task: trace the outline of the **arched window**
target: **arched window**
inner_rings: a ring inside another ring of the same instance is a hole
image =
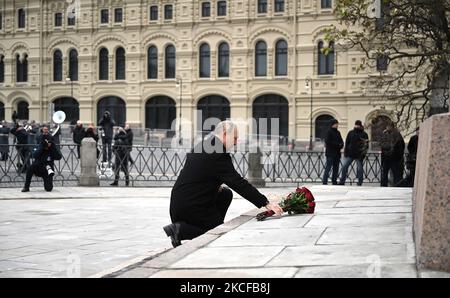
[[[265,42],[264,41],[260,41],[256,44],[255,51],[255,76],[266,76],[267,74],[267,46]]]
[[[22,59],[21,58],[19,54],[17,54],[16,57],[16,81],[19,82],[27,82],[28,78],[28,63],[27,58],[28,60],[28,56],[26,53]]]
[[[0,83],[3,83],[4,81],[4,75],[5,69],[4,56],[2,55],[0,55]]]
[[[176,117],[176,105],[174,100],[169,97],[165,96],[158,96],[149,99],[146,103],[146,113],[145,117],[146,121],[146,128],[153,129],[159,129],[170,130],[172,123]]]
[[[201,78],[210,77],[210,46],[205,43],[200,46],[200,71],[199,75]]]
[[[258,126],[253,128],[253,133],[258,135],[277,135],[277,133],[281,136],[288,137],[288,126],[289,122],[288,103],[287,99],[282,96],[274,94],[267,94],[259,97],[254,100],[253,105],[253,117],[256,121],[257,125]],[[278,118],[279,131],[278,132],[274,126],[272,129],[272,118],[275,123]],[[264,125],[264,121],[266,121],[267,125]]]
[[[56,50],[53,55],[53,80],[56,81],[62,81],[63,74],[62,73],[63,66],[62,57],[62,53],[60,50]]]
[[[315,138],[318,139],[324,140],[328,131],[330,127],[331,120],[335,119],[334,118],[334,117],[330,115],[325,114],[317,117],[315,121]]]
[[[4,103],[0,101],[0,121],[5,120],[5,110]]]
[[[318,44],[318,71],[319,75],[330,75],[334,74],[334,57],[335,53],[334,50],[334,42],[331,41],[329,44],[329,48],[327,49],[328,53],[324,53],[324,45],[322,41],[321,40]]]
[[[288,46],[286,41],[285,40],[281,40],[276,43],[276,47],[275,68],[275,75],[279,76],[283,76],[287,75],[288,55]]]
[[[175,78],[176,72],[176,51],[174,45],[170,45],[166,47],[165,52],[165,78]]]
[[[29,104],[25,101],[20,101],[17,105],[17,115],[19,120],[29,120]]]
[[[78,101],[73,98],[69,97],[63,97],[57,99],[53,101],[54,105],[54,111],[63,111],[66,115],[66,117],[65,122],[72,123],[74,123],[79,120],[79,105]]]
[[[124,100],[119,97],[115,96],[109,96],[101,99],[97,104],[97,122],[99,122],[103,117],[105,111],[109,111],[113,120],[114,120],[117,126],[124,126],[126,121],[126,104]]]
[[[147,72],[148,70],[147,78],[150,79],[156,79],[158,74],[158,52],[156,47],[155,46],[151,46],[148,50],[148,61]]]
[[[230,57],[229,49],[229,45],[225,42],[224,42],[219,45],[219,49],[218,74],[219,77],[229,77],[229,55]]]
[[[208,122],[206,125],[210,127],[204,127],[205,121],[211,118],[216,118],[222,121],[226,120],[226,119],[230,118],[230,103],[225,97],[216,95],[208,96],[201,98],[197,105],[197,110],[201,110],[201,120],[199,117],[197,124],[198,130],[202,131],[209,132],[215,129],[215,123]]]
[[[109,54],[107,49],[106,48],[102,48],[99,53],[99,80],[108,80],[109,78]]]
[[[26,24],[26,17],[25,10],[23,9],[19,9],[18,12],[18,28],[25,28]]]
[[[78,81],[78,54],[77,50],[73,49],[69,52],[69,78],[73,81]]]
[[[121,47],[119,47],[116,51],[116,80],[125,80],[126,74],[126,65],[125,50]]]

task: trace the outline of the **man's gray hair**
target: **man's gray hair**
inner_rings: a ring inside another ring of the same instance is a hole
[[[223,134],[225,132],[228,134],[230,134],[234,132],[237,127],[232,121],[227,120],[219,123],[217,125],[214,131],[214,135],[219,136]]]

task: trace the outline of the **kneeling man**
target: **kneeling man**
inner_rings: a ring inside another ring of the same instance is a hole
[[[172,224],[164,227],[164,231],[171,238],[173,247],[181,245],[181,240],[193,239],[222,224],[232,200],[232,191],[221,184],[225,184],[259,208],[265,206],[268,210],[272,210],[278,215],[282,214],[281,208],[277,205],[269,202],[266,197],[235,171],[230,154],[226,152],[237,144],[238,134],[236,125],[230,121],[225,121],[218,124],[213,134],[197,145],[191,153],[187,154],[186,162],[175,184],[171,194],[170,213]]]

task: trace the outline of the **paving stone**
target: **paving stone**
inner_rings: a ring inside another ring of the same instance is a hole
[[[231,231],[209,244],[209,247],[217,247],[260,246],[273,246],[277,245],[282,246],[289,246],[312,245],[314,244],[323,232],[324,228],[282,228],[284,229],[248,230],[238,229]]]
[[[326,215],[315,215],[304,227],[335,227],[358,226],[404,226],[406,222],[406,215],[401,213],[395,214],[360,214]]]
[[[364,207],[342,208],[327,208],[323,209],[318,206],[315,210],[315,214],[321,215],[326,214],[379,214],[402,213],[412,213],[412,206],[392,206],[390,207]]]
[[[387,243],[382,245],[376,244],[367,244],[363,245],[359,244],[347,245],[321,245],[311,246],[287,247],[277,256],[273,260],[269,262],[268,266],[283,266],[287,264],[291,266],[308,266],[331,265],[350,265],[367,264],[380,260],[381,264],[414,264],[415,260],[406,244],[395,244]]]
[[[263,266],[279,253],[280,253],[283,248],[282,246],[262,246],[260,247],[209,247],[200,249],[189,255],[181,260],[170,266],[170,268],[229,268],[238,267],[242,268],[249,267],[258,267]]]
[[[407,199],[409,200],[361,200],[343,201],[339,202],[336,206],[337,208],[354,207],[381,207],[402,206],[412,206],[412,202],[411,199]]]
[[[437,271],[431,270],[420,270],[420,277],[425,278],[450,278],[450,272]]]
[[[366,264],[364,265],[342,266],[323,266],[301,267],[295,277],[298,278],[413,278],[417,277],[417,273],[415,265],[392,264],[378,266],[371,264]]]
[[[182,270],[184,269],[176,270],[163,270],[158,272],[151,276],[151,278],[289,278],[294,277],[299,268],[292,268],[284,267],[280,268],[272,267],[270,268],[256,268],[234,269],[202,269]]]
[[[379,227],[358,227],[336,228],[327,228],[320,238],[317,242],[318,245],[341,244],[378,243],[381,245],[384,243],[413,243],[412,234],[412,227],[407,228],[399,226],[389,227],[377,226]]]
[[[258,229],[268,229],[291,228],[296,228],[303,227],[312,217],[312,215],[300,214],[302,215],[288,215],[286,214],[280,217],[276,216],[270,217],[263,221],[258,221],[254,218],[251,220],[238,227],[238,229],[249,229],[253,230]]]

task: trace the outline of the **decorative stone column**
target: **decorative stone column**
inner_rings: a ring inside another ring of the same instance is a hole
[[[97,149],[95,140],[92,138],[83,138],[81,146],[81,173],[79,181],[79,186],[99,186],[99,179],[96,172],[97,162]]]
[[[262,174],[263,166],[261,162],[262,154],[259,148],[259,147],[250,149],[249,156],[248,181],[254,186],[259,187],[265,187],[265,181],[262,177]]]
[[[420,126],[416,168],[415,173],[415,183],[413,195],[414,234],[418,267],[439,270],[450,271],[450,248],[449,246],[450,236],[450,152],[450,113],[433,115]]]

